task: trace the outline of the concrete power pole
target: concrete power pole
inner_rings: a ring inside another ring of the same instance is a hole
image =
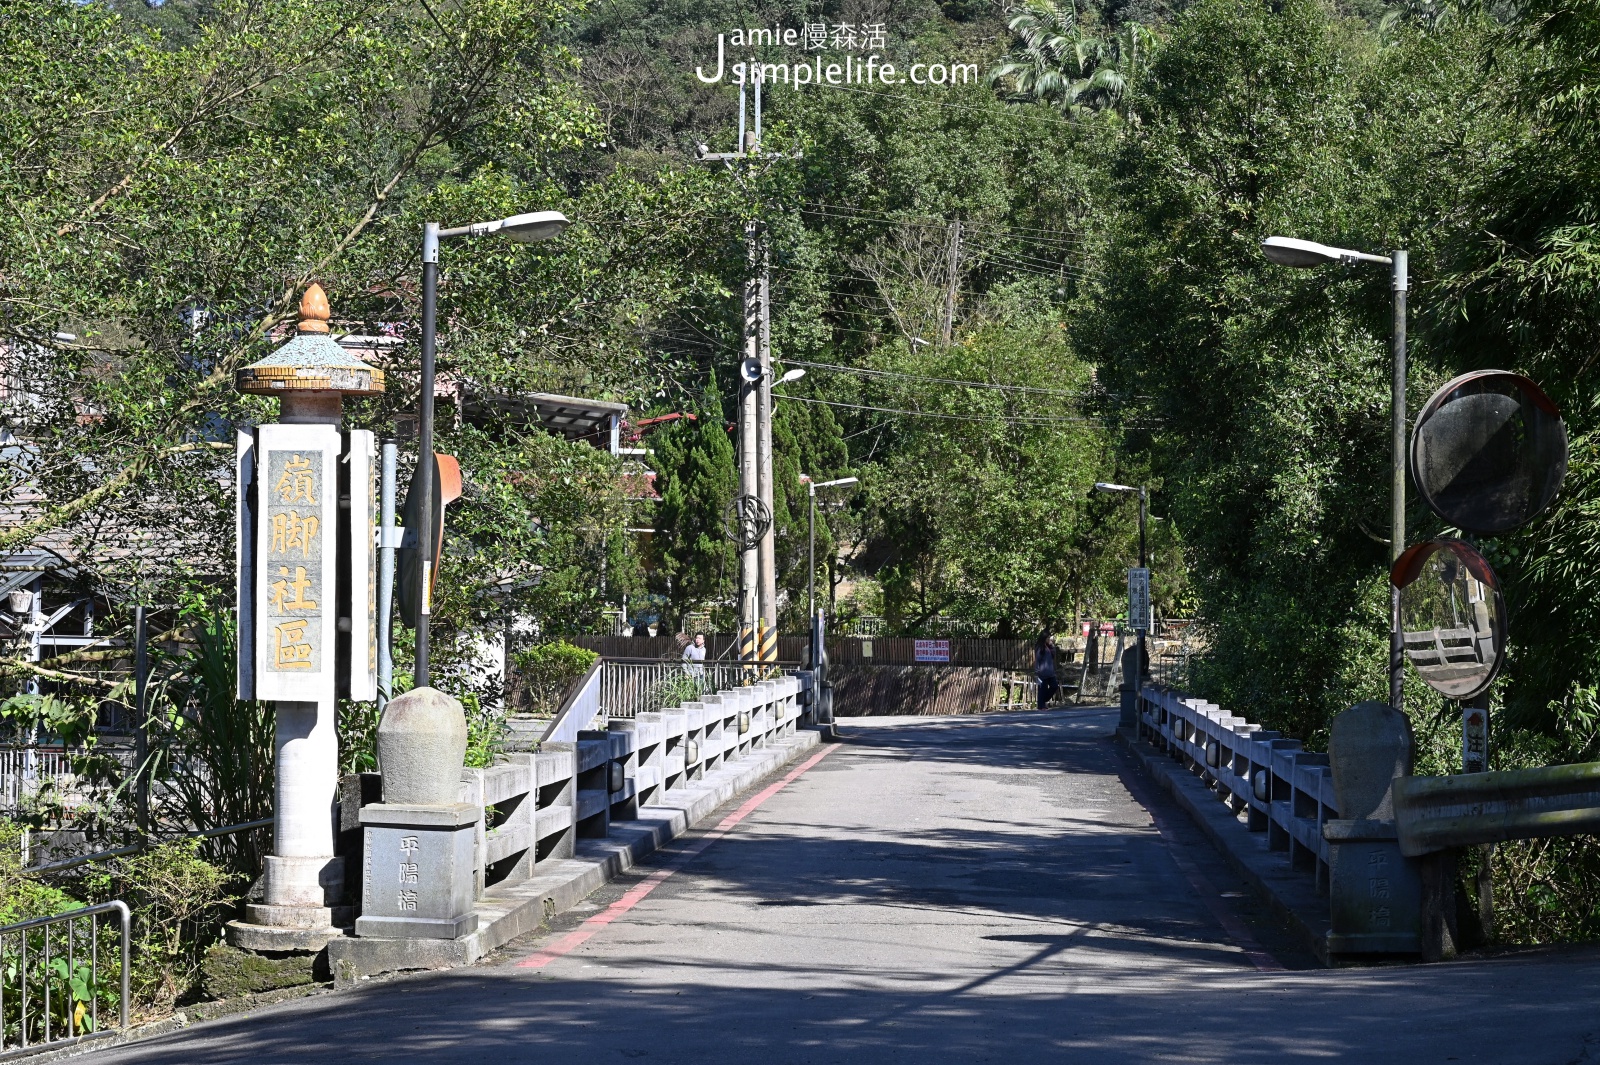
[[[776,661],[777,631],[775,548],[773,525],[774,489],[771,422],[773,407],[770,340],[770,295],[767,233],[754,219],[745,224],[747,271],[744,289],[744,326],[739,398],[739,520],[740,525],[739,654],[742,662]],[[764,154],[761,150],[761,82],[754,84],[754,129],[745,129],[745,88],[740,88],[738,152],[714,154],[702,143],[695,154],[701,162],[736,165],[801,158],[800,152]]]
[[[760,322],[759,327],[759,356],[761,371],[758,402],[757,477],[759,496],[767,513],[773,517],[761,537],[758,549],[760,632],[759,660],[765,663],[777,660],[777,619],[775,553],[775,522],[772,423],[773,411],[770,318],[770,267],[766,232],[763,227],[758,233]]]
[[[758,426],[763,379],[752,380],[740,374],[739,496],[746,500],[760,497]],[[759,566],[759,542],[746,539],[740,544],[740,630],[739,653],[741,661],[750,662],[758,659],[757,633],[760,614],[758,596],[761,585]],[[744,288],[744,308],[743,349],[746,365],[759,360],[762,311],[762,292],[757,270],[760,262],[758,225],[750,220],[745,227],[747,273]]]
[[[948,348],[953,340],[953,323],[958,285],[962,235],[962,221],[956,218],[953,223],[948,247],[947,264],[947,279],[941,335],[942,346]]]

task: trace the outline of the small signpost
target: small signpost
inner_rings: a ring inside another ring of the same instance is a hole
[[[914,662],[945,663],[950,662],[950,641],[946,639],[916,639],[914,643]]]
[[[1463,709],[1463,773],[1481,773],[1487,770],[1488,730],[1488,712],[1486,708],[1474,705],[1469,705]]]
[[[1150,585],[1150,569],[1141,567],[1131,567],[1128,571],[1129,625],[1134,631],[1148,632],[1151,628]]]

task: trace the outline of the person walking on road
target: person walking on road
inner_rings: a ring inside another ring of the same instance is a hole
[[[1053,636],[1046,632],[1041,632],[1035,646],[1035,662],[1034,671],[1037,683],[1038,697],[1037,708],[1043,710],[1061,690],[1056,674],[1057,647]]]

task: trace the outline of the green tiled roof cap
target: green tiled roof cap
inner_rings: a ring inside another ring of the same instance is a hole
[[[384,371],[348,353],[328,335],[331,314],[326,296],[320,285],[311,284],[300,303],[298,334],[264,359],[236,371],[236,386],[240,392],[269,395],[280,394],[286,390],[336,392],[346,395],[376,394],[384,391]]]

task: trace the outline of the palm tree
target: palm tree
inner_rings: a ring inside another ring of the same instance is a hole
[[[1008,20],[1008,27],[1020,40],[1020,47],[988,73],[989,84],[1000,86],[1015,98],[1051,103],[1071,116],[1099,110],[1112,110],[1126,118],[1124,103],[1128,82],[1142,69],[1154,38],[1150,31],[1136,22],[1127,23],[1108,40],[1085,33],[1074,6],[1058,4],[1052,0],[1030,0]]]

